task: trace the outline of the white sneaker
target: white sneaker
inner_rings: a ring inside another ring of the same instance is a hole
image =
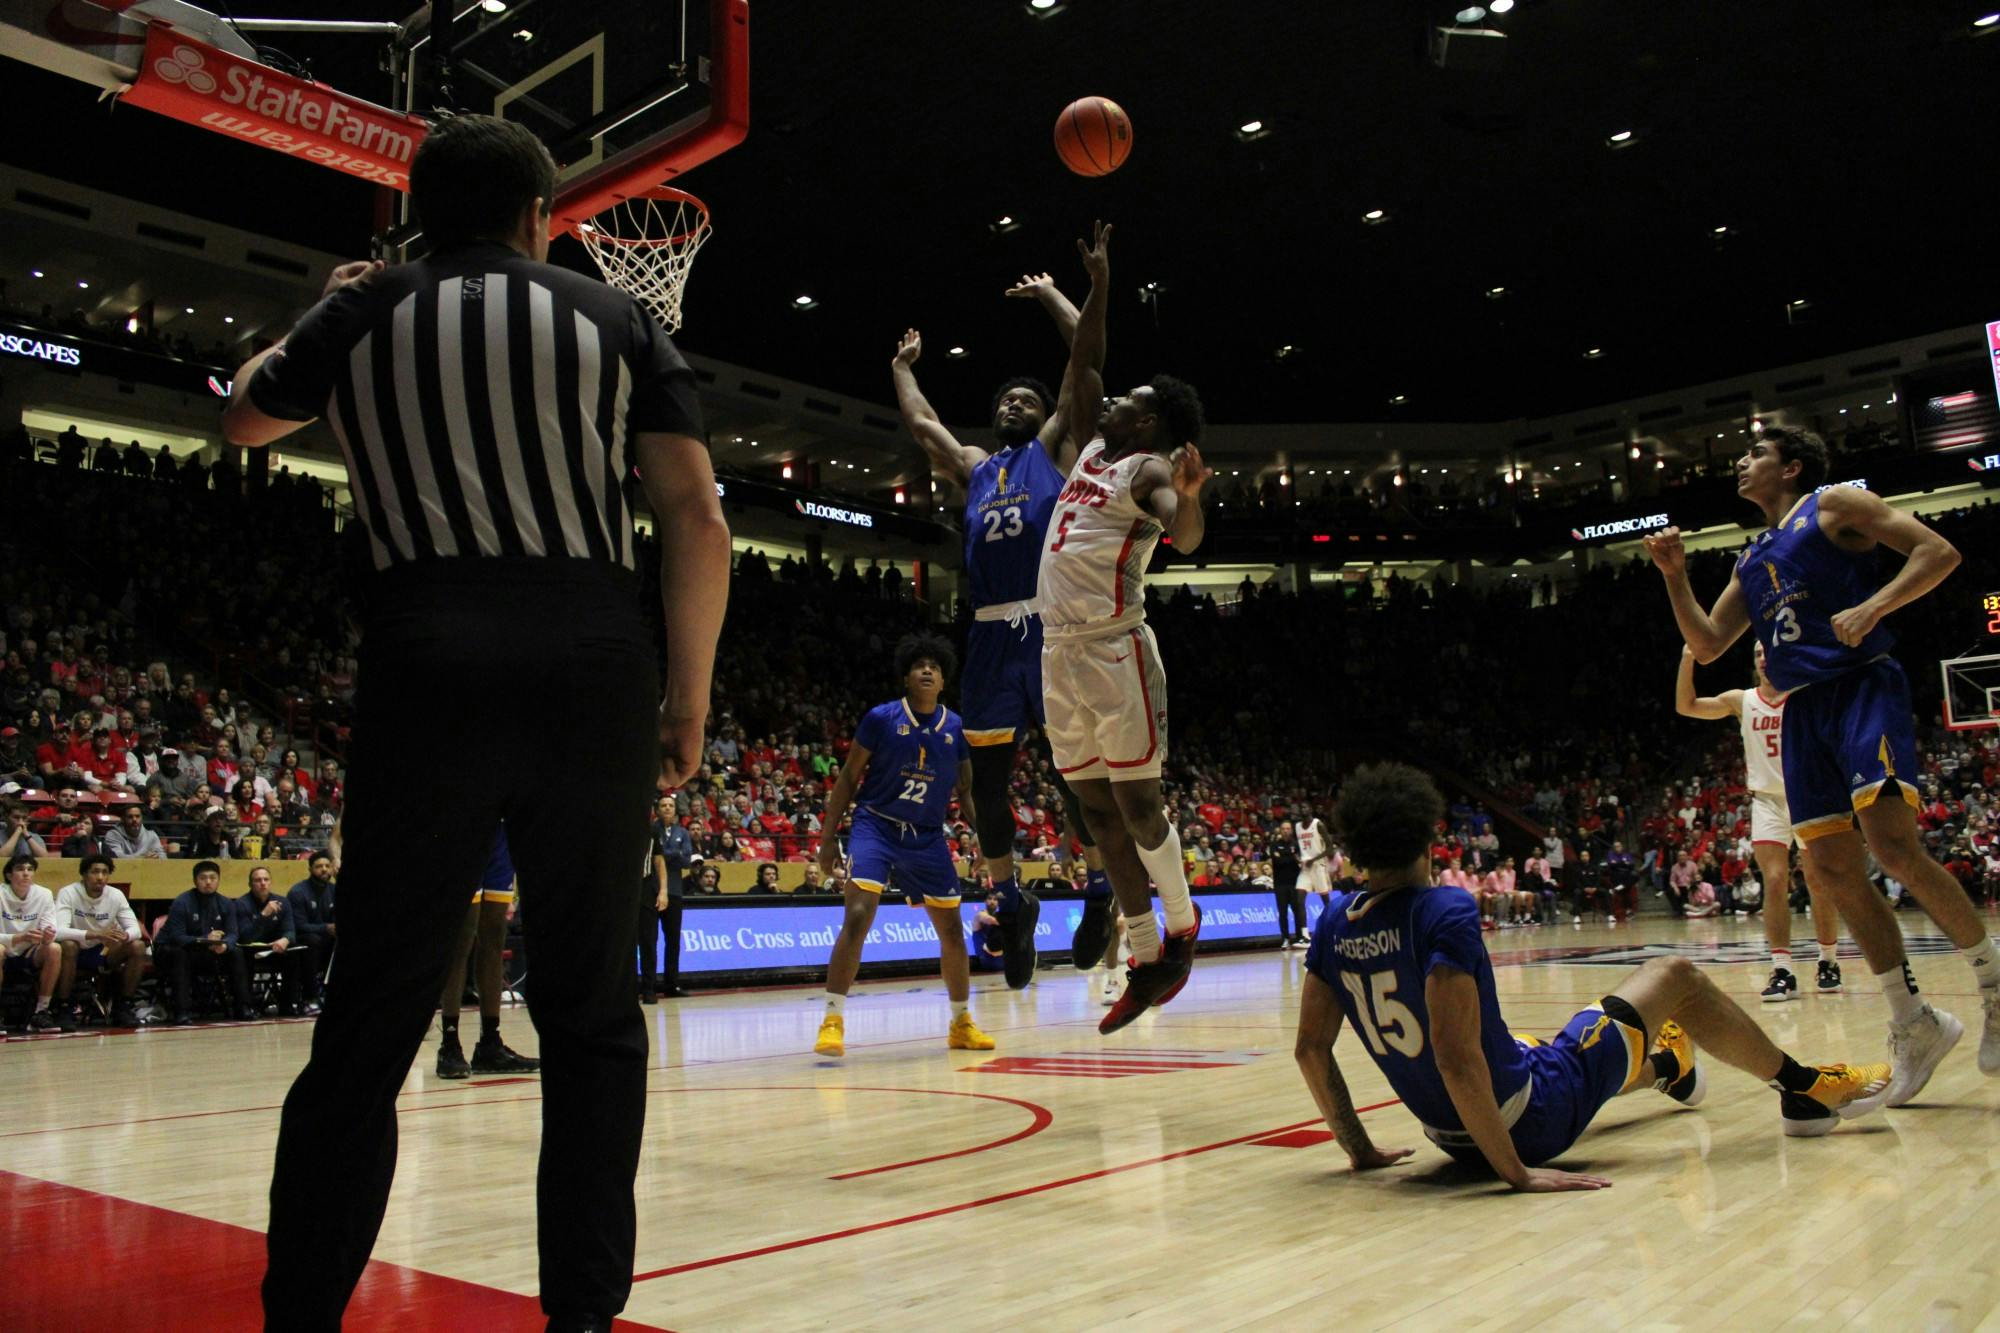
[[[2000,1075],[2000,987],[1988,987],[1981,990],[1984,1019],[1983,1032],[1978,1059],[1978,1066],[1982,1073],[1991,1076]]]
[[[1107,1007],[1116,1003],[1123,991],[1122,979],[1118,968],[1106,969],[1098,987],[1098,996],[1101,1005]]]
[[[1841,1117],[1852,1119],[1884,1106],[1895,1107],[1908,1103],[1924,1088],[1939,1063],[1963,1036],[1963,1024],[1954,1016],[1926,1003],[1922,1015],[1906,1024],[1890,1023],[1889,1049],[1892,1078],[1885,1088],[1841,1107]]]

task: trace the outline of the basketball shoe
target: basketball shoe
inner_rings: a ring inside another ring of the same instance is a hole
[[[1769,983],[1761,993],[1761,998],[1764,1003],[1781,1003],[1797,998],[1798,984],[1796,977],[1787,969],[1780,967],[1774,967]]]
[[[1865,1114],[1883,1106],[1895,1107],[1906,1104],[1921,1091],[1940,1062],[1964,1034],[1962,1022],[1954,1016],[1927,1003],[1918,1017],[1905,1024],[1890,1023],[1889,1051],[1893,1076],[1885,1087],[1873,1090],[1842,1108],[1842,1115],[1849,1117]]]
[[[1697,1063],[1694,1041],[1676,1021],[1669,1019],[1663,1023],[1655,1043],[1655,1052],[1669,1052],[1674,1058],[1676,1071],[1671,1077],[1663,1076],[1655,1079],[1654,1088],[1684,1105],[1691,1107],[1699,1105],[1706,1093],[1706,1076],[1704,1068]]]
[[[1878,1097],[1891,1086],[1891,1067],[1883,1064],[1860,1065],[1834,1064],[1817,1066],[1818,1077],[1811,1089],[1801,1093],[1781,1092],[1781,1111],[1784,1134],[1794,1137],[1816,1137],[1830,1133],[1839,1119],[1852,1119],[1880,1105]]]
[[[469,1059],[470,1072],[484,1074],[521,1074],[537,1072],[541,1063],[539,1059],[522,1056],[509,1048],[496,1036],[482,1036],[475,1044]]]
[[[1169,935],[1162,941],[1160,957],[1147,963],[1135,963],[1128,967],[1126,987],[1100,1023],[1100,1034],[1110,1034],[1131,1023],[1147,1008],[1165,1004],[1176,996],[1185,985],[1191,970],[1201,925],[1201,908],[1195,904],[1195,925],[1183,932]]]
[[[956,1016],[950,1026],[948,1037],[948,1048],[956,1050],[994,1050],[997,1043],[977,1026],[970,1014],[966,1013]]]
[[[829,1014],[824,1017],[819,1029],[814,1051],[818,1055],[834,1057],[844,1057],[844,1016],[837,1014]]]
[[[437,1055],[436,1074],[438,1078],[455,1080],[468,1078],[471,1071],[456,1033],[447,1033],[442,1037]]]
[[[1114,1004],[1122,992],[1122,986],[1119,970],[1115,968],[1106,968],[1098,984],[1098,995],[1101,1005],[1108,1007]]]
[[[1839,964],[1830,960],[1822,959],[1818,964],[1816,989],[1821,994],[1830,994],[1842,992],[1842,978]]]

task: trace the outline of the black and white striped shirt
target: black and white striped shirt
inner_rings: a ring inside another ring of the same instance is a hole
[[[357,515],[366,526],[376,569],[435,558],[509,556],[576,558],[633,566],[633,525],[623,480],[631,474],[633,433],[649,430],[705,438],[693,373],[656,321],[632,298],[591,278],[530,259],[503,245],[481,243],[396,267],[335,293],[309,312],[248,385],[250,400],[265,414],[290,421],[327,417],[344,451]]]

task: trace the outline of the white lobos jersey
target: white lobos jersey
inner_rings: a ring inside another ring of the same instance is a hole
[[[1106,635],[1144,622],[1143,574],[1163,529],[1156,519],[1134,500],[1132,484],[1138,470],[1152,454],[1138,451],[1111,462],[1104,459],[1105,442],[1099,437],[1084,448],[1058,499],[1041,555],[1037,599],[1046,640]]]
[[[1316,818],[1298,824],[1296,829],[1299,854],[1302,861],[1311,861],[1325,855],[1326,849],[1321,821]]]
[[[1745,756],[1747,789],[1752,792],[1784,797],[1785,791],[1782,763],[1782,738],[1785,695],[1773,701],[1767,698],[1760,687],[1743,691],[1739,718]]]

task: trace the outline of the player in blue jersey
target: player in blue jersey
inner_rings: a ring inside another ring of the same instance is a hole
[[[441,1037],[435,1072],[442,1079],[462,1079],[474,1074],[524,1074],[538,1071],[540,1061],[514,1053],[500,1038],[501,1004],[505,990],[505,941],[507,924],[517,899],[516,875],[504,826],[497,830],[488,862],[475,889],[443,985],[440,1002]],[[468,1062],[459,1037],[460,1017],[469,956],[476,965],[474,976],[480,1012],[480,1035]]]
[[[1691,1107],[1705,1095],[1706,1073],[1695,1057],[1696,1045],[1778,1090],[1786,1135],[1821,1136],[1852,1114],[1860,1096],[1888,1082],[1889,1066],[1803,1066],[1774,1045],[1754,1021],[1684,957],[1651,959],[1546,1041],[1512,1035],[1503,1020],[1475,900],[1453,887],[1430,887],[1429,847],[1445,804],[1428,776],[1394,763],[1359,769],[1342,788],[1336,819],[1341,846],[1368,874],[1366,889],[1333,895],[1321,917],[1307,958],[1296,1047],[1297,1061],[1324,1119],[1358,1171],[1392,1165],[1412,1150],[1378,1150],[1357,1114],[1332,1050],[1344,1022],[1352,1024],[1391,1087],[1434,1143],[1458,1160],[1486,1163],[1515,1190],[1535,1192],[1601,1188],[1611,1182],[1542,1165],[1568,1151],[1604,1104],[1622,1093],[1651,1088]]]
[[[931,461],[933,474],[965,491],[964,560],[973,612],[960,694],[973,758],[973,786],[982,852],[1001,900],[999,915],[1009,954],[1008,982],[1018,989],[1033,975],[1033,897],[1024,906],[1014,869],[1010,787],[1020,741],[1044,723],[1041,621],[1035,609],[1039,560],[1052,510],[1078,455],[1081,434],[1072,428],[1071,377],[1066,374],[1060,394],[1052,398],[1044,382],[1028,376],[1002,383],[992,403],[992,432],[999,447],[990,451],[961,443],[942,422],[917,385],[914,368],[923,349],[915,329],[906,332],[891,366],[902,419]],[[1110,882],[1075,795],[1059,775],[1055,776],[1065,814],[1064,844],[1075,838],[1088,864],[1085,913],[1072,945],[1072,959],[1087,968],[1105,948],[1113,926]],[[1046,274],[1026,275],[1005,294],[1042,303],[1069,347],[1074,339],[1080,313]],[[1095,364],[1101,373],[1105,346],[1095,344]]]
[[[1959,564],[1960,554],[1934,530],[1861,487],[1825,485],[1828,453],[1818,435],[1791,426],[1762,429],[1737,463],[1738,494],[1761,509],[1768,526],[1740,553],[1726,589],[1705,613],[1689,586],[1680,534],[1671,527],[1645,541],[1663,576],[1681,632],[1698,661],[1710,663],[1750,628],[1765,651],[1767,676],[1788,695],[1781,743],[1784,785],[1793,826],[1816,877],[1833,898],[1890,1004],[1890,1054],[1896,1077],[1879,1095],[1880,1104],[1900,1106],[1915,1096],[1963,1032],[1962,1022],[1924,1001],[1909,969],[1900,927],[1866,873],[1871,852],[1886,873],[1906,886],[1971,965],[1985,1019],[1977,1066],[1987,1075],[2000,1074],[2000,956],[1964,890],[1924,848],[1916,818],[1914,721],[1907,678],[1889,651],[1894,641],[1884,617],[1930,592]],[[1884,583],[1877,567],[1881,546],[1906,557],[1903,567]]]
[[[837,830],[852,805],[844,920],[828,965],[825,1012],[814,1050],[820,1055],[844,1055],[844,1005],[885,888],[922,902],[938,938],[942,971],[952,1008],[948,1048],[991,1051],[996,1044],[974,1022],[969,1011],[969,960],[960,913],[960,881],[943,829],[953,790],[978,814],[970,793],[971,767],[961,719],[941,702],[942,690],[957,661],[948,643],[934,635],[916,632],[898,642],[894,661],[904,694],[867,712],[857,725],[849,753],[826,801],[818,863],[823,876],[832,877],[838,856]]]

